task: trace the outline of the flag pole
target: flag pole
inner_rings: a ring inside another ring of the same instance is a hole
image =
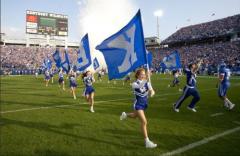
[[[147,52],[144,39],[143,26],[142,25],[141,12],[139,8],[140,19],[141,27],[142,27],[141,32],[143,37],[143,41],[142,41],[144,46],[145,52],[145,56],[147,64],[147,70],[148,80],[151,85],[151,78],[149,66]]]

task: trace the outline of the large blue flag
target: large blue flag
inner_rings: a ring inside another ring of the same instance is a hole
[[[56,49],[56,50],[53,54],[53,58],[57,67],[60,68],[61,66],[61,60],[60,53],[58,49]]]
[[[78,53],[77,63],[77,67],[79,71],[83,71],[92,64],[91,58],[89,45],[88,34],[86,34],[82,39],[80,45]]]
[[[67,51],[66,49],[64,53],[65,55],[65,61],[61,63],[61,67],[62,67],[64,71],[68,73],[70,70],[70,63]]]
[[[93,66],[95,71],[98,67],[99,69],[99,65],[100,66],[97,58],[95,57],[93,61]]]
[[[119,31],[113,35],[103,41],[101,44],[96,47],[96,49],[101,51],[103,53],[108,69],[108,75],[110,80],[112,79],[116,79],[124,77],[125,75],[139,67],[147,63],[146,49],[145,48],[144,37],[141,19],[141,15],[140,10],[139,10],[136,15],[132,18],[130,22]]]
[[[180,56],[177,50],[175,50],[175,51],[171,53],[171,54],[164,57],[160,65],[163,69],[167,69],[171,70],[181,68],[181,63]]]
[[[152,52],[148,51],[147,52],[148,64],[151,69],[152,65],[152,61],[153,59]]]

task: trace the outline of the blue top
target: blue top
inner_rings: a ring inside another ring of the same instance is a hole
[[[45,71],[45,76],[50,76],[50,74],[48,70]]]
[[[94,80],[95,82],[94,77],[90,76],[87,76],[83,78],[83,81],[86,87],[88,86],[92,86],[93,82]]]
[[[76,76],[73,74],[72,73],[69,77],[70,81],[70,83],[76,83]]]
[[[186,83],[188,87],[195,87],[196,85],[196,81],[197,83],[196,78],[196,74],[191,71],[190,69],[186,69],[186,75],[187,79],[186,77],[187,82]]]
[[[59,78],[63,78],[64,77],[62,72],[59,72]]]
[[[152,90],[152,86],[151,85],[148,81],[144,80],[135,80],[137,81],[133,82],[132,87],[137,100],[142,99],[143,99],[147,100],[148,96],[148,91],[151,90]]]

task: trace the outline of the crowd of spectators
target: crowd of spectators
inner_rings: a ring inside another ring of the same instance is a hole
[[[203,63],[202,70],[206,70],[212,72],[216,72],[218,65],[223,61],[233,70],[240,70],[240,41],[236,41],[232,42],[221,42],[210,44],[196,44],[188,46],[183,46],[176,48],[166,48],[160,49],[153,51],[153,66],[154,68],[158,68],[160,63],[164,57],[171,53],[172,51],[176,50],[179,52],[181,60],[183,66],[187,66],[189,63],[194,62],[199,59],[203,59]]]
[[[55,52],[56,48],[50,47],[28,47],[20,45],[6,45],[0,47],[1,49],[1,69],[4,70],[13,70],[11,69],[20,70],[34,70],[40,68],[43,63],[43,60],[48,57],[49,58],[53,61],[52,54]],[[75,63],[77,60],[77,49],[75,48],[68,48],[67,50],[70,62]],[[59,48],[62,59],[62,60],[66,59],[64,57],[64,48]]]
[[[208,38],[212,38],[225,35],[235,31],[240,31],[240,14],[236,15],[225,18],[209,22],[190,26],[182,28],[162,42],[163,44],[167,44],[171,43],[188,41],[195,40],[199,40]]]

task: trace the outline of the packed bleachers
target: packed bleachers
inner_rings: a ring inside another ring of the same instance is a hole
[[[199,40],[216,37],[223,36],[224,36],[233,32],[238,31],[240,30],[240,14],[233,16],[217,20],[211,22],[203,23],[195,25],[182,28],[170,36],[165,40],[161,43],[164,44],[166,44],[178,42],[182,42],[194,40]]]
[[[1,69],[4,70],[13,70],[11,69],[18,70],[33,70],[37,69],[42,65],[43,61],[44,58],[48,57],[52,59],[52,55],[56,49],[51,47],[29,47],[18,45],[7,45],[5,46],[1,46]],[[77,56],[77,49],[75,48],[68,48],[68,51],[70,62],[76,62]],[[60,51],[63,55],[64,49],[64,48],[59,48]],[[64,61],[64,58],[62,54],[62,58]]]
[[[159,68],[159,63],[166,55],[175,50],[177,50],[180,54],[181,59],[183,66],[185,66],[190,63],[195,61],[198,59],[203,59],[204,61],[203,66],[204,70],[206,67],[209,73],[209,70],[212,71],[216,72],[217,68],[217,67],[222,60],[233,70],[239,70],[240,68],[240,41],[236,41],[232,42],[221,42],[210,44],[198,44],[187,46],[176,47],[170,48],[165,48],[154,51],[153,64],[155,68]]]
[[[217,72],[217,69],[220,62],[224,61],[232,71],[240,71],[240,18],[240,14],[237,15],[209,22],[195,25],[186,27],[179,30],[161,43],[161,48],[148,49],[153,52],[154,57],[153,62],[153,66],[155,69],[159,68],[160,63],[165,56],[175,50],[177,50],[180,54],[182,64],[185,66],[192,62],[196,61],[198,59],[203,59],[204,61],[200,71],[210,74]],[[163,45],[168,45],[168,47],[163,48]],[[233,40],[232,37],[235,33],[235,37]]]

